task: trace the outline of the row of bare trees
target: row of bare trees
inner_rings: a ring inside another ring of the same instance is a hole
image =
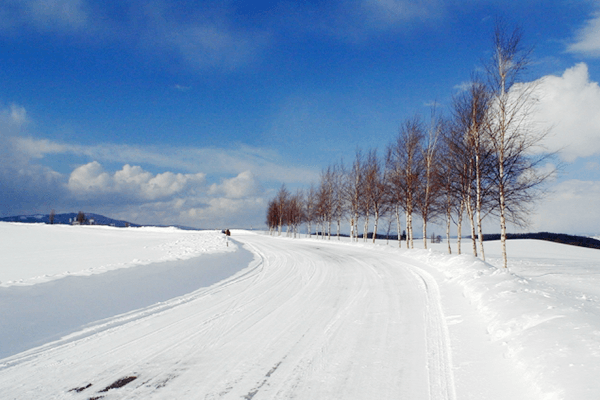
[[[493,56],[487,64],[485,77],[473,76],[467,90],[454,97],[451,112],[443,118],[433,108],[429,122],[417,115],[404,121],[395,139],[387,146],[384,156],[380,157],[374,149],[364,154],[357,149],[353,162],[347,166],[342,162],[331,165],[322,171],[318,185],[291,193],[283,186],[269,204],[266,222],[273,234],[276,230],[280,236],[285,225],[289,235],[297,236],[299,224],[306,223],[308,236],[314,229],[324,237],[331,238],[332,225],[336,223],[338,239],[342,222],[349,223],[351,240],[357,241],[359,236],[359,221],[363,221],[362,236],[365,241],[372,222],[372,239],[375,240],[381,218],[395,219],[400,247],[403,218],[405,225],[407,247],[412,248],[414,244],[413,217],[418,216],[422,223],[422,238],[427,249],[427,227],[429,223],[445,221],[449,253],[451,225],[455,223],[458,234],[458,252],[461,253],[461,239],[465,215],[469,225],[473,255],[485,257],[483,242],[483,220],[490,215],[499,219],[504,267],[507,267],[506,244],[507,221],[521,226],[526,223],[530,205],[540,196],[542,184],[553,172],[541,168],[550,155],[538,149],[547,131],[538,129],[531,120],[532,108],[535,104],[535,85],[518,81],[528,62],[529,51],[523,48],[520,31],[516,29],[509,34],[502,24],[497,24],[494,34]]]

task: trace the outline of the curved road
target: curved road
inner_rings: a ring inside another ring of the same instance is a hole
[[[234,237],[257,256],[246,270],[220,283],[173,300],[104,321],[61,341],[0,361],[0,398],[50,398],[87,399],[100,396],[104,399],[168,399],[175,398],[220,399],[455,399],[447,330],[436,283],[428,274],[392,253],[321,240],[295,240],[248,234]]]

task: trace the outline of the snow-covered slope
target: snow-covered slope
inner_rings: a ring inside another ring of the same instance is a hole
[[[226,246],[225,237],[212,231],[189,231],[172,228],[145,227],[137,228],[119,228],[103,226],[81,226],[34,224],[0,222],[0,286],[26,285],[44,282],[70,275],[87,275],[100,273],[111,270],[156,262],[191,258],[202,254],[235,250]]]
[[[199,284],[171,298],[79,327],[55,341],[0,360],[0,398],[117,399],[223,398],[268,399],[295,398],[345,399],[398,398],[425,399],[570,399],[593,400],[600,390],[600,251],[531,240],[509,241],[510,273],[498,270],[499,244],[485,242],[489,265],[471,256],[444,255],[446,244],[434,245],[434,250],[398,250],[395,243],[367,244],[317,240],[277,238],[235,230],[232,237],[254,253],[254,262],[230,259],[238,265],[226,271],[223,264],[216,269],[222,273],[218,283]],[[102,279],[114,283],[123,276],[114,271],[105,274],[62,278],[45,283],[0,287],[0,293],[56,285],[55,299],[71,287],[74,302],[84,297],[72,287]],[[121,270],[145,287],[155,263]],[[113,285],[109,293],[96,292],[93,296],[121,298],[133,285]],[[175,262],[170,267],[183,279],[192,275],[196,268]],[[22,291],[10,303],[17,307],[25,300]],[[228,248],[232,255],[244,252],[232,242]],[[73,259],[67,269],[84,271]],[[45,236],[39,232],[31,236],[40,240]],[[0,350],[4,339],[0,328]],[[214,231],[211,236],[225,239]]]

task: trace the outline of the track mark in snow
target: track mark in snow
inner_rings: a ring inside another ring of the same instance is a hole
[[[253,389],[244,396],[242,398],[246,399],[247,400],[251,400],[267,382],[271,376],[283,362],[283,360],[273,366],[265,375],[266,379],[263,380],[257,387]]]
[[[266,375],[267,378],[271,376],[280,365],[281,365],[282,361],[281,361],[275,365]]]
[[[159,381],[155,384],[156,389],[159,389],[164,387],[168,384],[167,383],[176,378],[176,376],[169,376]]]
[[[103,389],[103,390],[99,391],[99,393],[107,392],[112,389],[115,389],[120,388],[137,379],[137,376],[131,376],[123,378],[122,378],[114,382],[110,385]]]
[[[79,393],[92,386],[92,384],[90,383],[85,386],[74,388],[68,391],[69,392],[74,392]]]
[[[429,373],[429,381],[430,399],[439,399],[452,400],[456,399],[455,387],[452,366],[450,339],[446,321],[442,308],[439,288],[436,281],[430,274],[415,266],[407,265],[407,268],[417,277],[422,281],[427,295],[426,310],[427,366]]]

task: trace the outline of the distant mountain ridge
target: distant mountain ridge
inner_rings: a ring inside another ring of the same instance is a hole
[[[140,227],[141,225],[122,220],[113,219],[99,214],[91,213],[85,213],[87,220],[94,220],[93,225],[103,225],[119,227],[125,227],[129,226],[134,227]],[[49,214],[35,214],[33,215],[20,215],[0,218],[0,221],[7,222],[36,223],[43,223],[50,224],[50,218]],[[69,224],[77,219],[77,213],[54,214],[54,224]]]

